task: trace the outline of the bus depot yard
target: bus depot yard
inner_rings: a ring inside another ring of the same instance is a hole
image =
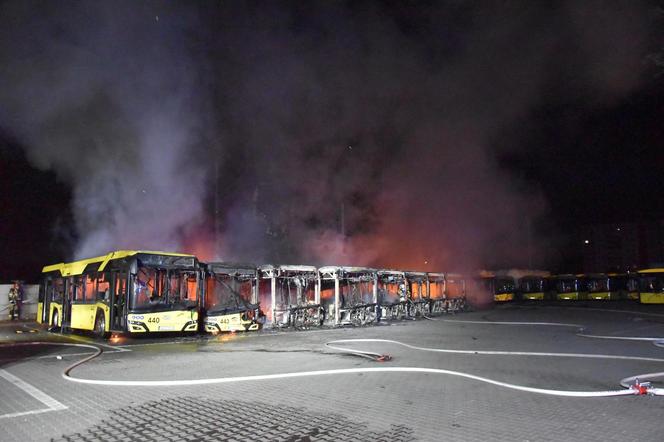
[[[664,371],[664,352],[656,338],[664,336],[664,310],[661,305],[642,305],[634,303],[589,301],[575,304],[510,303],[490,309],[413,320],[396,319],[362,327],[342,326],[300,330],[275,328],[231,333],[134,337],[127,333],[103,341],[87,333],[54,333],[33,322],[1,322],[0,331],[3,349],[0,371],[0,422],[3,440],[109,441],[118,440],[220,440],[336,441],[351,440],[661,440],[661,418],[664,411],[658,374]]]

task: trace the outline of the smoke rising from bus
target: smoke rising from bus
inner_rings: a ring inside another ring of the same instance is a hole
[[[646,35],[647,7],[629,2],[612,11],[599,5],[562,4],[549,9],[541,6],[463,5],[423,6],[405,15],[395,6],[385,10],[370,2],[347,5],[327,2],[286,5],[278,3],[227,3],[121,2],[110,5],[75,2],[64,8],[47,2],[11,3],[1,5],[0,34],[17,44],[2,48],[0,125],[20,140],[36,167],[55,170],[72,188],[76,258],[120,248],[192,251],[208,259],[362,265],[430,270],[462,270],[479,266],[526,265],[529,256],[537,266],[546,256],[550,239],[538,236],[537,222],[547,215],[547,204],[538,192],[500,166],[497,156],[517,145],[513,130],[563,76],[591,102],[616,100],[638,84]]]

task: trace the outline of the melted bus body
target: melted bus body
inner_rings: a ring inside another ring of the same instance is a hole
[[[639,302],[646,304],[664,304],[664,268],[654,268],[650,269],[639,270]]]
[[[61,263],[44,267],[40,298],[39,320],[53,328],[94,331],[99,337],[111,332],[126,332],[132,334],[142,334],[152,332],[197,332],[200,286],[200,270],[198,260],[192,255],[159,252],[137,251],[116,251],[103,256],[67,263]]]

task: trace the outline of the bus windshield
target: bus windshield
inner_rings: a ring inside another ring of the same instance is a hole
[[[131,295],[130,304],[130,310],[158,311],[195,308],[197,305],[198,281],[196,272],[177,269],[161,269],[146,267],[139,267],[138,271],[134,278],[134,289]]]
[[[227,311],[241,311],[252,307],[250,301],[252,297],[253,289],[252,279],[241,280],[228,275],[215,275],[207,280],[207,285],[205,305],[208,313]]]
[[[556,288],[559,293],[567,293],[574,292],[578,291],[578,281],[575,279],[561,279],[556,282]]]
[[[514,292],[515,288],[515,284],[513,279],[509,278],[496,278],[495,283],[495,292],[498,294],[506,293],[510,293]]]
[[[587,287],[589,292],[605,292],[609,290],[608,283],[608,278],[592,278],[587,280]]]
[[[544,291],[544,280],[540,279],[524,279],[520,281],[520,288],[522,292],[527,293],[536,293]]]

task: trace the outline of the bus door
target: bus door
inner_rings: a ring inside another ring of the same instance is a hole
[[[49,320],[50,304],[53,286],[51,277],[45,277],[40,287],[39,297],[38,301],[41,306],[41,310],[38,310],[38,322],[41,323],[48,324]]]
[[[126,331],[127,303],[127,272],[113,272],[112,277],[112,281],[113,287],[111,291],[110,305],[111,331]]]
[[[63,330],[71,325],[71,305],[72,299],[75,299],[76,295],[77,287],[73,276],[68,278],[64,278],[65,286],[65,290],[63,298],[62,312],[61,325],[61,331],[65,331]]]

